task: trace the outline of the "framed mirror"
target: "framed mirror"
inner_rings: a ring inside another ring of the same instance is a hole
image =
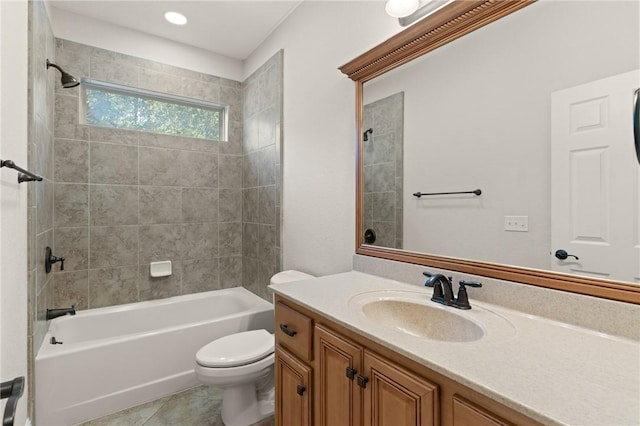
[[[634,108],[640,83],[640,4],[635,1],[597,1],[463,0],[453,2],[340,68],[356,82],[356,114],[359,132],[356,234],[356,253],[640,304],[640,165],[636,157],[633,132]]]

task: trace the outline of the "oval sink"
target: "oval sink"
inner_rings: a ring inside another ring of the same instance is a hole
[[[362,311],[367,318],[383,325],[414,336],[436,340],[459,342],[475,341],[483,337],[484,331],[480,326],[470,320],[451,312],[432,306],[396,300],[383,300],[367,303],[362,307]]]
[[[370,322],[400,333],[418,338],[444,342],[462,343],[483,340],[505,339],[515,335],[515,327],[502,316],[472,302],[472,310],[460,310],[431,302],[429,293],[400,290],[381,290],[358,294],[350,299],[349,304],[350,308]]]

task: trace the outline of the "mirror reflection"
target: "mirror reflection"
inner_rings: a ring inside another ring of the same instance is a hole
[[[632,1],[540,1],[364,84],[363,130],[373,129],[361,152],[364,176],[363,211],[363,233],[370,228],[377,236],[373,244],[419,252],[547,270],[640,284],[640,171],[633,139],[634,92],[640,85],[639,2]],[[391,112],[372,113],[395,96],[401,103]],[[481,195],[461,194],[415,197],[414,193],[466,192],[481,189]],[[395,118],[404,124],[393,132],[403,140],[389,139],[389,129],[398,125]],[[391,162],[391,145],[401,160]],[[395,172],[395,185],[388,179]]]

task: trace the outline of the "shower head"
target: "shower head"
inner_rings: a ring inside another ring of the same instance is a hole
[[[46,62],[47,69],[52,66],[61,72],[61,83],[64,88],[70,88],[78,86],[80,83],[76,78],[66,72],[58,66],[56,64],[52,63],[47,59]]]

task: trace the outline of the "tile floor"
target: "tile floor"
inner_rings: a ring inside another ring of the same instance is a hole
[[[207,386],[200,386],[107,416],[83,423],[79,426],[204,426],[223,426],[220,414],[223,390]],[[275,426],[273,417],[252,425],[254,426]]]

